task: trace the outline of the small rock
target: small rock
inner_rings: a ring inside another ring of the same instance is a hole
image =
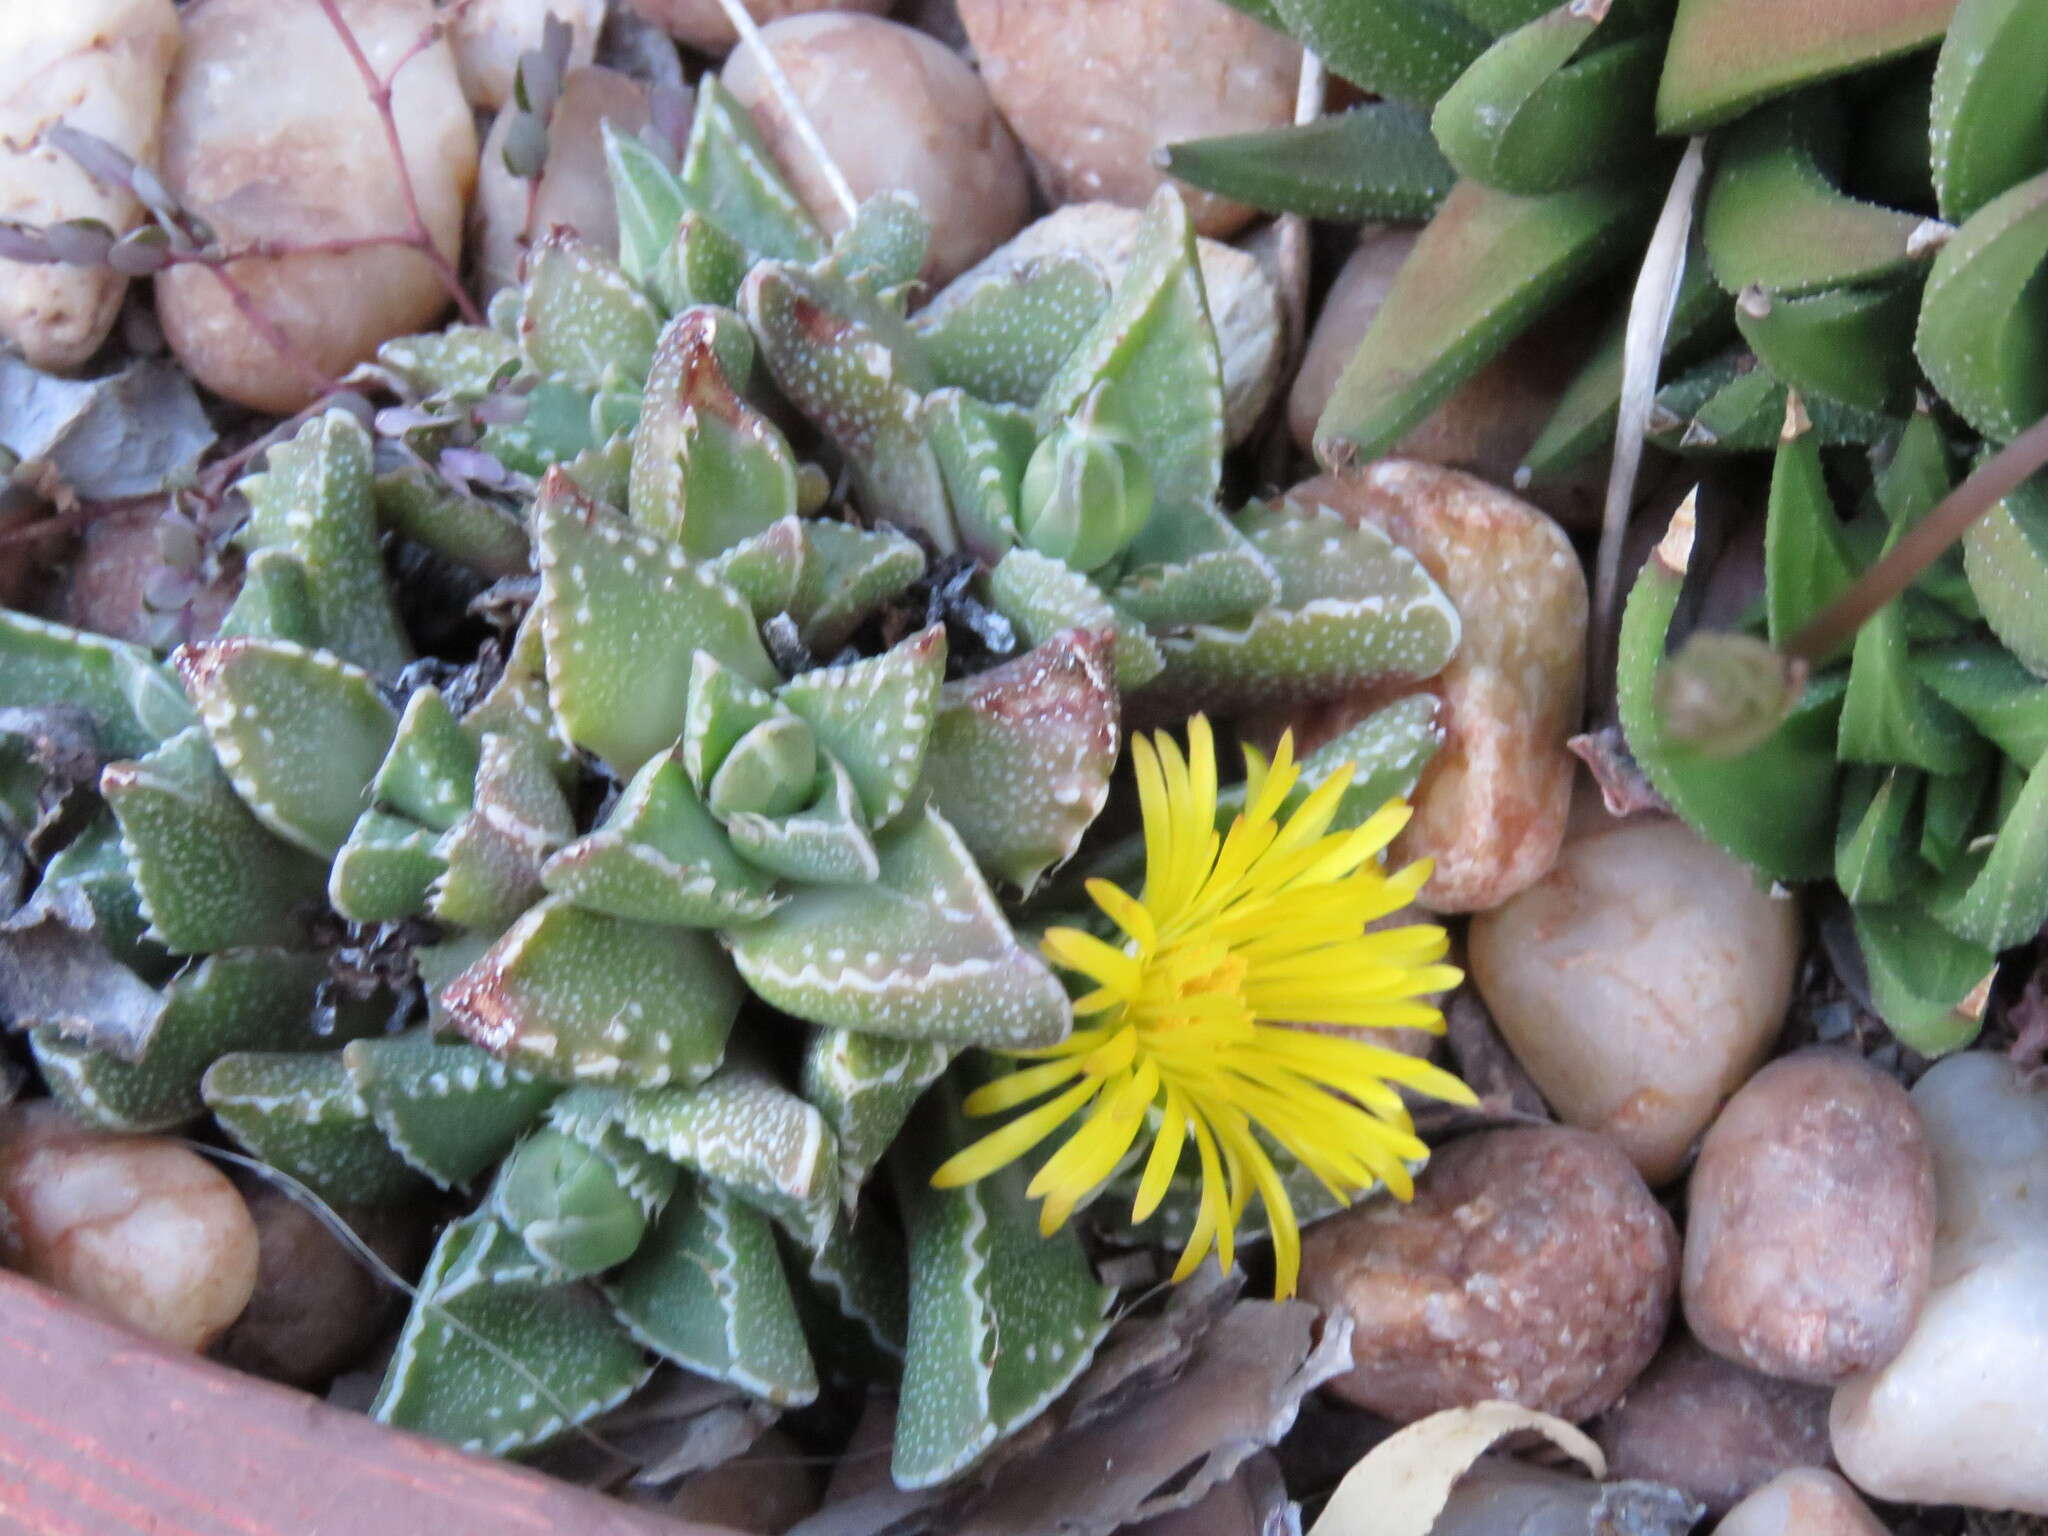
[[[1221,352],[1227,432],[1232,444],[1242,441],[1256,427],[1277,386],[1284,357],[1284,330],[1280,299],[1272,279],[1251,255],[1214,239],[1197,238],[1197,259]],[[1109,203],[1072,203],[1035,222],[962,275],[933,300],[924,317],[933,319],[967,299],[982,283],[1006,277],[1036,263],[1057,257],[1079,258],[1093,265],[1112,289],[1128,268],[1142,220],[1141,211]]]
[[[1877,1519],[1849,1484],[1831,1471],[1814,1468],[1786,1471],[1750,1495],[1717,1526],[1713,1536],[1886,1536],[1887,1528]]]
[[[1777,1474],[1793,1468],[1825,1466],[1829,1460],[1827,1391],[1761,1375],[1710,1352],[1682,1332],[1660,1352],[1619,1403],[1599,1420],[1592,1432],[1608,1457],[1611,1476],[1646,1479],[1674,1486],[1703,1502],[1711,1513],[1722,1513]]]
[[[16,0],[0,7],[0,218],[40,225],[91,218],[122,234],[141,222],[142,205],[129,191],[103,185],[56,147],[34,142],[41,132],[59,122],[100,137],[143,164],[155,163],[165,86],[179,47],[179,22],[170,0]],[[12,343],[36,368],[65,371],[85,363],[106,339],[119,311],[128,280],[108,267],[33,266],[0,260],[0,342]]]
[[[818,1508],[814,1473],[802,1448],[783,1431],[770,1427],[747,1451],[719,1466],[687,1476],[664,1507],[675,1518],[725,1530],[751,1533],[755,1536],[778,1536]]]
[[[152,1338],[183,1349],[201,1350],[241,1314],[253,1291],[258,1269],[257,1233],[246,1204],[227,1179],[191,1150],[165,1138],[112,1136],[85,1130],[45,1100],[12,1107],[0,1123],[0,1255],[10,1267]]]
[[[959,13],[996,103],[1032,155],[1040,180],[1053,203],[1102,200],[1142,207],[1167,177],[1154,161],[1155,152],[1177,141],[1277,127],[1292,121],[1300,63],[1300,49],[1286,37],[1216,0],[959,0]],[[1226,236],[1249,222],[1254,210],[1188,187],[1188,203],[1199,233]]]
[[[1029,188],[1023,156],[978,75],[948,48],[907,26],[850,12],[788,17],[761,32],[858,200],[891,189],[915,195],[933,228],[923,276],[936,286],[968,268],[1018,230],[1029,214]],[[847,223],[845,212],[791,124],[752,48],[737,50],[724,66],[723,81],[749,110],[798,195],[823,226],[835,233]]]
[[[302,1388],[321,1385],[368,1354],[399,1297],[311,1211],[272,1186],[258,1183],[247,1198],[259,1241],[258,1276],[250,1303],[220,1341],[216,1356],[237,1369]],[[404,1273],[412,1268],[421,1222],[407,1218],[427,1213],[387,1209],[351,1209],[337,1214],[390,1265]]]
[[[463,93],[474,108],[494,112],[511,100],[520,56],[541,47],[546,21],[551,14],[569,28],[570,46],[566,68],[572,69],[591,64],[607,7],[606,0],[471,0],[456,15],[448,35]]]
[[[1935,1221],[1935,1190],[1930,1156],[1911,1102],[1897,1082],[1845,1050],[1809,1050],[1770,1063],[1737,1092],[1710,1127],[1690,1181],[1682,1288],[1685,1318],[1706,1347],[1775,1377],[1830,1386],[1888,1362],[1906,1342],[1928,1290]]]
[[[1674,820],[1631,819],[1567,844],[1554,869],[1532,888],[1472,922],[1468,937],[1469,968],[1503,1035],[1562,1120],[1612,1136],[1654,1187],[1677,1177],[1693,1144],[1726,1098],[1763,1060],[1782,1027],[1799,955],[1800,929],[1796,902],[1761,891],[1746,868]]]
[[[1438,913],[1484,911],[1540,880],[1556,860],[1569,813],[1575,762],[1565,743],[1578,724],[1588,597],[1581,565],[1562,529],[1535,507],[1470,475],[1410,460],[1381,460],[1348,478],[1320,477],[1289,490],[1288,500],[1331,506],[1352,521],[1373,523],[1416,555],[1459,610],[1463,637],[1448,667],[1424,683],[1374,687],[1257,727],[1272,734],[1291,723],[1299,751],[1311,750],[1401,694],[1428,691],[1440,698],[1446,738],[1412,795],[1415,816],[1392,848],[1395,863],[1430,857],[1436,866],[1418,901]]]
[[[1452,1488],[1448,1501],[1430,1529],[1430,1536],[1632,1536],[1684,1536],[1702,1515],[1700,1506],[1675,1489],[1638,1481],[1589,1481],[1586,1477],[1490,1454],[1473,1463]]]
[[[647,86],[610,68],[590,66],[568,71],[549,124],[547,157],[529,205],[529,182],[514,175],[503,161],[503,146],[515,113],[510,108],[500,114],[485,139],[470,224],[478,290],[485,298],[519,281],[519,266],[534,236],[558,226],[573,229],[585,242],[614,257],[619,249],[616,210],[604,156],[602,126],[607,121],[627,136],[637,134],[650,120]]]
[[[1613,1142],[1565,1127],[1530,1127],[1474,1133],[1438,1151],[1420,1176],[1412,1203],[1376,1200],[1331,1217],[1304,1234],[1303,1297],[1354,1317],[1354,1369],[1329,1385],[1340,1397],[1404,1423],[1443,1409],[1497,1397],[1578,1421],[1610,1407],[1648,1363],[1664,1333],[1676,1283],[1679,1249],[1674,1225]]]
[[[735,46],[738,37],[719,0],[627,0],[632,10],[690,47],[720,56]],[[758,24],[765,25],[778,20],[828,9],[881,15],[891,9],[895,0],[748,0],[748,13]]]
[[[1906,1346],[1886,1367],[1839,1387],[1831,1411],[1832,1444],[1841,1469],[1865,1492],[1886,1500],[1974,1506],[2048,1515],[2048,1455],[2043,1455],[2041,1425],[2048,1420],[2048,1086],[1997,1054],[1971,1050],[1937,1062],[1910,1095],[1932,1152],[1938,1214],[1930,1294]]]
[[[256,243],[285,248],[405,234],[408,218],[382,125],[335,30],[314,0],[212,0],[185,12],[185,48],[170,86],[164,129],[163,175],[171,190],[205,219],[230,249]],[[182,265],[157,278],[158,315],[177,358],[206,387],[242,404],[281,415],[301,410],[322,390],[313,373],[337,376],[370,357],[384,340],[428,326],[450,298],[422,251],[388,244],[241,259],[224,269],[255,310],[289,342],[297,361],[274,348],[211,269]],[[459,257],[464,209],[477,174],[477,139],[447,45],[440,41],[411,57],[395,80],[392,107],[424,223],[437,250],[451,262]],[[435,19],[429,0],[341,0],[340,11],[375,69],[387,72],[409,53]]]
[[[1509,484],[1580,365],[1589,328],[1575,313],[1537,326],[1516,339],[1395,445],[1390,454],[1462,469],[1497,484]],[[1315,427],[1342,374],[1377,315],[1418,234],[1414,226],[1368,225],[1329,289],[1313,325],[1288,401],[1289,434],[1304,453],[1312,453]],[[1519,493],[1572,527],[1597,525],[1605,473],[1605,456],[1597,456],[1594,471],[1542,482]]]

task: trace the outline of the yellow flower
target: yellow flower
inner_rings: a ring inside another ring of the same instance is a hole
[[[1366,925],[1407,905],[1429,875],[1426,861],[1386,875],[1377,857],[1410,816],[1407,805],[1393,800],[1353,831],[1328,831],[1353,772],[1348,764],[1318,785],[1283,822],[1279,813],[1301,776],[1286,736],[1270,764],[1248,748],[1244,811],[1219,835],[1215,749],[1208,722],[1191,720],[1186,757],[1169,735],[1131,740],[1145,829],[1146,879],[1140,899],[1101,879],[1088,882],[1089,895],[1126,936],[1118,947],[1071,927],[1048,930],[1042,946],[1050,959],[1095,984],[1074,1003],[1080,1026],[1062,1045],[1022,1054],[1036,1061],[982,1087],[965,1102],[970,1115],[1013,1110],[1055,1093],[950,1159],[933,1177],[941,1188],[970,1183],[1021,1157],[1078,1115],[1082,1122],[1037,1171],[1026,1193],[1042,1200],[1041,1229],[1049,1234],[1109,1181],[1148,1128],[1153,1136],[1131,1215],[1142,1222],[1157,1208],[1192,1138],[1202,1185],[1197,1219],[1173,1278],[1185,1279],[1214,1248],[1224,1269],[1232,1266],[1235,1230],[1254,1192],[1261,1198],[1274,1242],[1279,1296],[1293,1295],[1299,1274],[1299,1226],[1268,1143],[1283,1151],[1345,1202],[1380,1183],[1405,1200],[1414,1190],[1407,1164],[1428,1154],[1393,1083],[1456,1103],[1476,1102],[1469,1088],[1444,1070],[1354,1037],[1303,1029],[1302,1024],[1443,1030],[1441,1012],[1424,999],[1459,984],[1441,926],[1415,925],[1369,932]]]

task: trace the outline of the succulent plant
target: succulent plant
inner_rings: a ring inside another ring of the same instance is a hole
[[[1436,670],[1457,642],[1458,617],[1417,561],[1373,531],[1275,509],[1218,510],[1222,433],[1216,347],[1184,212],[1170,196],[1154,206],[1132,274],[1111,294],[1089,270],[1058,262],[917,321],[905,318],[927,231],[906,199],[878,198],[829,241],[782,183],[740,109],[709,81],[678,166],[640,139],[609,140],[622,237],[618,261],[562,231],[541,240],[490,321],[392,342],[360,382],[397,395],[371,427],[342,409],[311,418],[242,484],[244,584],[219,633],[159,659],[143,649],[0,610],[0,830],[41,864],[35,892],[0,929],[0,979],[59,961],[121,1003],[120,1017],[0,986],[55,1096],[92,1125],[139,1132],[211,1117],[259,1160],[336,1204],[474,1197],[434,1250],[374,1410],[383,1419],[498,1453],[531,1447],[622,1400],[665,1359],[788,1407],[835,1378],[901,1374],[895,1476],[908,1487],[946,1480],[1033,1417],[1082,1370],[1104,1330],[1109,1299],[1072,1231],[1043,1236],[1013,1175],[940,1190],[930,1175],[962,1145],[963,1052],[1057,1046],[1073,1028],[1068,992],[998,901],[1071,860],[1108,797],[1130,690],[1217,705]],[[1302,795],[1340,770],[1357,776],[1331,813],[1341,831],[1410,786],[1439,739],[1430,703],[1407,699],[1303,765]],[[477,628],[428,647],[388,569],[425,559],[465,573]],[[797,444],[845,470],[850,506]]]
[[[1335,71],[1385,98],[1328,123],[1175,148],[1175,172],[1203,186],[1321,217],[1430,217],[1317,427],[1318,455],[1337,466],[1384,452],[1520,331],[1640,254],[1684,139],[1704,140],[1709,167],[1672,307],[1649,440],[1682,455],[1775,454],[1766,542],[1769,598],[1760,628],[1779,646],[1934,505],[1956,471],[2048,412],[2042,303],[2048,290],[2048,82],[2018,62],[2048,45],[2048,15],[2012,0],[1929,0],[1881,11],[1710,0],[1545,6],[1452,0],[1233,0],[1316,48]],[[1902,1036],[1925,1051],[1951,1048],[1973,1035],[1996,952],[2036,932],[2048,908],[2048,826],[2027,790],[2039,747],[2013,722],[2048,666],[2032,592],[2045,517],[2037,484],[2017,490],[1946,559],[1815,672],[1789,717],[1764,709],[1765,742],[1744,754],[1697,752],[1659,708],[1656,681],[1691,538],[1676,536],[1638,582],[1623,631],[1619,702],[1630,748],[1680,815],[1774,879],[1832,879],[1850,903],[1873,1004]],[[1626,290],[1614,316],[1523,462],[1522,480],[1537,482],[1581,463],[1613,434],[1622,387]],[[1772,659],[1690,653],[1695,694],[1711,665],[1751,666],[1763,694],[1780,688]]]

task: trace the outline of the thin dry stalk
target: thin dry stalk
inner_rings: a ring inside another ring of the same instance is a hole
[[[851,222],[858,211],[859,200],[827,148],[818,129],[771,49],[762,41],[760,30],[743,0],[717,0],[740,38],[741,45],[751,50],[801,142],[818,167],[846,219]]]

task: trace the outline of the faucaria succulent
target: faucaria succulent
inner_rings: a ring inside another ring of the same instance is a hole
[[[1333,466],[1384,452],[1504,346],[1569,295],[1633,273],[1685,139],[1704,140],[1707,168],[1671,313],[1649,438],[1680,455],[1774,454],[1766,546],[1770,597],[1759,627],[1779,646],[1938,501],[1957,471],[2048,413],[2042,304],[2048,301],[2048,78],[2018,62],[2048,47],[2048,12],[2013,0],[1933,0],[1880,9],[1708,0],[1492,5],[1455,0],[1234,0],[1312,45],[1335,70],[1387,99],[1305,129],[1180,146],[1173,168],[1203,186],[1325,217],[1430,218],[1318,424],[1317,452]],[[2014,722],[2048,670],[2037,592],[2048,523],[2038,487],[2022,486],[1970,532],[1961,559],[1946,559],[1815,672],[1788,720],[1766,708],[1754,750],[1696,752],[1660,711],[1656,684],[1685,558],[1645,569],[1623,628],[1619,703],[1629,745],[1673,808],[1704,833],[1779,880],[1831,880],[1851,906],[1873,1003],[1900,1035],[1925,1051],[1952,1048],[1972,1037],[1998,950],[2033,934],[2048,915],[2048,825],[2032,785],[2041,747]],[[1533,482],[1580,464],[1615,430],[1630,288],[1616,283],[1612,319],[1523,463]],[[1709,665],[1754,666],[1764,694],[1782,687],[1772,661],[1698,649],[1683,680],[1712,693]]]
[[[491,321],[391,343],[368,379],[400,397],[370,428],[340,409],[310,420],[242,484],[244,584],[219,633],[169,657],[8,612],[0,620],[0,793],[10,841],[34,847],[41,882],[0,934],[1,959],[84,964],[125,1002],[125,1034],[21,988],[5,994],[54,1094],[95,1126],[146,1131],[211,1116],[254,1156],[337,1204],[474,1196],[435,1248],[374,1409],[384,1419],[499,1453],[535,1445],[623,1399],[664,1359],[789,1407],[847,1374],[901,1374],[895,1476],[908,1487],[949,1479],[1044,1408],[1089,1361],[1110,1303],[1072,1230],[1042,1234],[1015,1175],[940,1189],[930,1175],[965,1143],[966,1052],[1055,1049],[1074,1028],[1068,988],[1000,903],[1073,859],[1109,794],[1127,702],[1233,704],[1436,670],[1457,643],[1458,617],[1417,561],[1372,530],[1254,506],[1233,519],[1216,505],[1223,441],[1216,347],[1184,211],[1164,197],[1119,288],[1059,263],[914,321],[906,309],[927,231],[909,201],[880,197],[829,241],[780,181],[741,111],[709,82],[679,167],[636,139],[609,141],[622,238],[618,261],[564,232],[542,238]],[[1337,837],[1409,787],[1438,740],[1430,701],[1403,700],[1305,763],[1300,789]],[[429,655],[385,569],[389,543],[464,571],[500,637]],[[848,504],[791,440],[801,416],[852,487]],[[46,734],[83,732],[86,768],[57,784]]]

